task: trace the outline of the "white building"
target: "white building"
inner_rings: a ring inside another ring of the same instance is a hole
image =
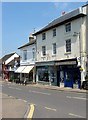
[[[8,54],[7,54],[3,57],[1,59],[1,63],[0,64],[2,68],[2,77],[7,80],[11,80],[13,78],[14,80],[15,75],[16,74],[14,74],[16,69],[17,69],[19,65],[20,57],[16,52]]]
[[[72,87],[72,88],[77,84],[80,89],[81,82],[85,80],[87,63],[88,47],[88,4],[86,5],[81,7],[75,10],[68,13],[66,13],[53,21],[47,25],[45,27],[34,34],[36,37],[37,54],[36,57],[37,61],[36,62],[36,80],[39,84],[39,82],[47,84],[60,86],[64,85],[66,87]]]
[[[23,81],[26,77],[27,81],[31,82],[35,82],[35,68],[34,70],[35,62],[35,56],[36,48],[35,44],[36,46],[36,41],[32,35],[29,37],[29,42],[26,44],[18,48],[19,50],[20,48],[20,67],[14,72],[19,73],[20,73],[20,80]]]

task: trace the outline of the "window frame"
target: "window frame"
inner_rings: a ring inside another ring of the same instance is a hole
[[[23,60],[26,61],[27,59],[27,50],[23,50]]]
[[[46,33],[44,33],[46,32],[42,33],[42,40],[45,40],[46,38]]]
[[[56,43],[53,43],[52,46],[52,55],[56,55],[57,53],[57,48]]]
[[[71,32],[71,22],[67,23],[65,25],[65,31],[66,33]],[[70,24],[70,25],[69,26],[69,24]]]
[[[71,53],[71,39],[67,39],[65,42],[66,53]]]
[[[46,56],[46,46],[42,46],[42,56]],[[44,49],[44,47],[45,47],[45,48]]]
[[[57,36],[56,35],[56,28],[54,28],[53,31],[53,37]]]
[[[35,59],[35,48],[32,48],[32,55],[34,61]]]

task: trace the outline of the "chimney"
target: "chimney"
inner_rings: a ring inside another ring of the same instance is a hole
[[[34,37],[31,33],[29,37],[29,42],[35,39],[34,38]]]
[[[62,16],[65,15],[66,12],[64,10],[62,13]]]

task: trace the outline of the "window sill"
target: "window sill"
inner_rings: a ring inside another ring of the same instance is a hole
[[[56,54],[53,54],[52,57],[56,57]]]
[[[46,58],[46,56],[41,56],[41,58]]]
[[[72,54],[70,53],[72,52],[68,52],[64,53],[64,55]]]

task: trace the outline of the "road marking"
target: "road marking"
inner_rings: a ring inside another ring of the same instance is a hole
[[[17,99],[24,102],[26,102],[28,101],[21,99]]]
[[[45,109],[52,110],[52,111],[56,111],[57,110],[52,108],[46,107],[45,108]]]
[[[71,116],[78,117],[85,118],[85,117],[78,115],[70,113],[68,114]]]
[[[34,104],[31,104],[30,106],[30,110],[28,116],[26,117],[32,119],[34,111]]]
[[[9,88],[18,90],[22,90],[20,88],[16,88],[10,87]]]
[[[20,88],[16,88],[14,89],[21,90]]]
[[[66,96],[68,98],[78,99],[83,100],[88,100],[87,98],[80,97],[76,97]]]
[[[37,93],[40,94],[51,95],[50,93],[46,93],[42,92],[34,91],[29,90],[29,92]]]

